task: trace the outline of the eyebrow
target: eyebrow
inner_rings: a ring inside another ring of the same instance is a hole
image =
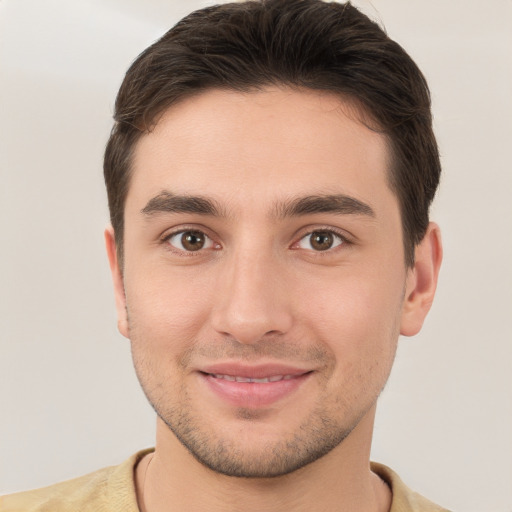
[[[332,195],[316,195],[301,197],[276,205],[275,209],[275,213],[278,218],[282,218],[324,213],[330,213],[344,215],[361,215],[371,217],[375,217],[375,212],[369,205],[353,197],[341,194],[336,194]]]
[[[178,195],[163,190],[160,194],[150,199],[146,205],[140,212],[149,216],[160,213],[192,213],[211,216],[223,216],[222,209],[211,199],[200,196]]]
[[[353,197],[342,194],[332,195],[315,195],[300,197],[275,204],[272,216],[279,219],[324,213],[330,213],[342,215],[361,215],[369,217],[375,217],[375,213],[371,206]],[[147,216],[161,213],[194,213],[200,215],[222,217],[227,215],[217,202],[203,196],[179,195],[164,191],[150,199],[141,212]]]

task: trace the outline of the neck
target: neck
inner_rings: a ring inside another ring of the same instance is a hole
[[[291,512],[334,510],[341,512],[386,512],[390,509],[391,495],[389,488],[369,469],[369,455],[375,410],[367,415],[341,444],[322,458],[290,474],[272,478],[240,478],[221,475],[200,464],[174,436],[163,422],[158,420],[156,449],[139,464],[136,474],[137,491],[141,512],[154,512],[202,510],[229,512],[240,510],[240,503],[246,512],[265,510],[269,512],[287,510]]]

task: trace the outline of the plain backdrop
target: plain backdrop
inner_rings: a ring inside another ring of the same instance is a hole
[[[134,57],[189,11],[212,3],[198,0],[0,0],[0,493],[46,485],[122,461],[135,451],[154,443],[154,414],[141,393],[132,368],[128,342],[118,334],[102,232],[108,220],[102,176],[102,152],[110,129],[113,102],[123,74]],[[383,23],[391,37],[403,45],[424,71],[432,91],[436,128],[445,172],[432,216],[444,229],[445,259],[435,304],[420,336],[402,339],[390,382],[380,400],[372,458],[392,466],[410,486],[448,508],[468,512],[512,512],[512,177],[510,157],[512,142],[512,2],[508,0],[473,1],[447,0],[378,0],[353,2],[373,18]]]

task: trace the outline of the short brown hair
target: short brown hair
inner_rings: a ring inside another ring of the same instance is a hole
[[[343,4],[318,0],[262,0],[219,5],[199,10],[188,15],[136,59],[127,72],[116,99],[113,128],[105,151],[104,170],[111,218],[121,261],[124,229],[124,207],[130,181],[132,153],[139,137],[151,130],[165,110],[180,100],[203,91],[216,88],[243,91],[257,90],[270,85],[278,85],[332,92],[355,102],[389,140],[392,158],[389,182],[399,201],[403,228],[405,260],[409,266],[414,262],[414,250],[425,234],[429,220],[429,208],[438,185],[441,170],[437,145],[433,132],[429,90],[424,76],[402,47],[390,39],[381,28],[349,3]]]

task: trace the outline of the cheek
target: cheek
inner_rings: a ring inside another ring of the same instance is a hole
[[[192,293],[193,287],[188,286],[175,277],[171,278],[168,273],[161,273],[157,276],[147,273],[140,279],[127,280],[126,292],[129,332],[134,367],[144,390],[153,405],[159,407],[165,403],[173,403],[182,396],[181,385],[186,373],[186,366],[182,362],[187,360],[188,356],[197,342],[201,326],[204,322],[204,294]],[[169,387],[173,390],[170,394]]]
[[[328,348],[333,355],[335,366],[330,380],[327,394],[336,398],[336,406],[346,410],[359,407],[369,407],[380,393],[389,377],[396,351],[399,325],[396,300],[392,307],[391,300],[386,303],[386,298],[377,293],[374,287],[364,287],[359,283],[353,288],[347,287],[347,293],[338,292],[331,300],[328,309],[324,307],[323,314],[328,316],[321,320],[317,318],[314,323],[317,330],[315,334]]]
[[[363,363],[372,364],[384,359],[392,359],[398,338],[402,291],[400,280],[383,279],[377,276],[360,274],[356,277],[345,276],[316,288],[315,294],[310,292],[313,287],[309,287],[309,300],[307,306],[302,309],[301,316],[308,319],[307,328],[315,333],[316,337],[323,342],[336,357],[338,364],[359,366]]]
[[[159,272],[158,276],[147,273],[140,279],[127,279],[126,292],[126,297],[130,335],[133,339],[135,333],[140,333],[145,343],[150,344],[154,350],[162,349],[168,350],[170,344],[175,349],[182,349],[197,338],[198,332],[208,316],[208,292],[198,289],[197,283],[184,277]]]

